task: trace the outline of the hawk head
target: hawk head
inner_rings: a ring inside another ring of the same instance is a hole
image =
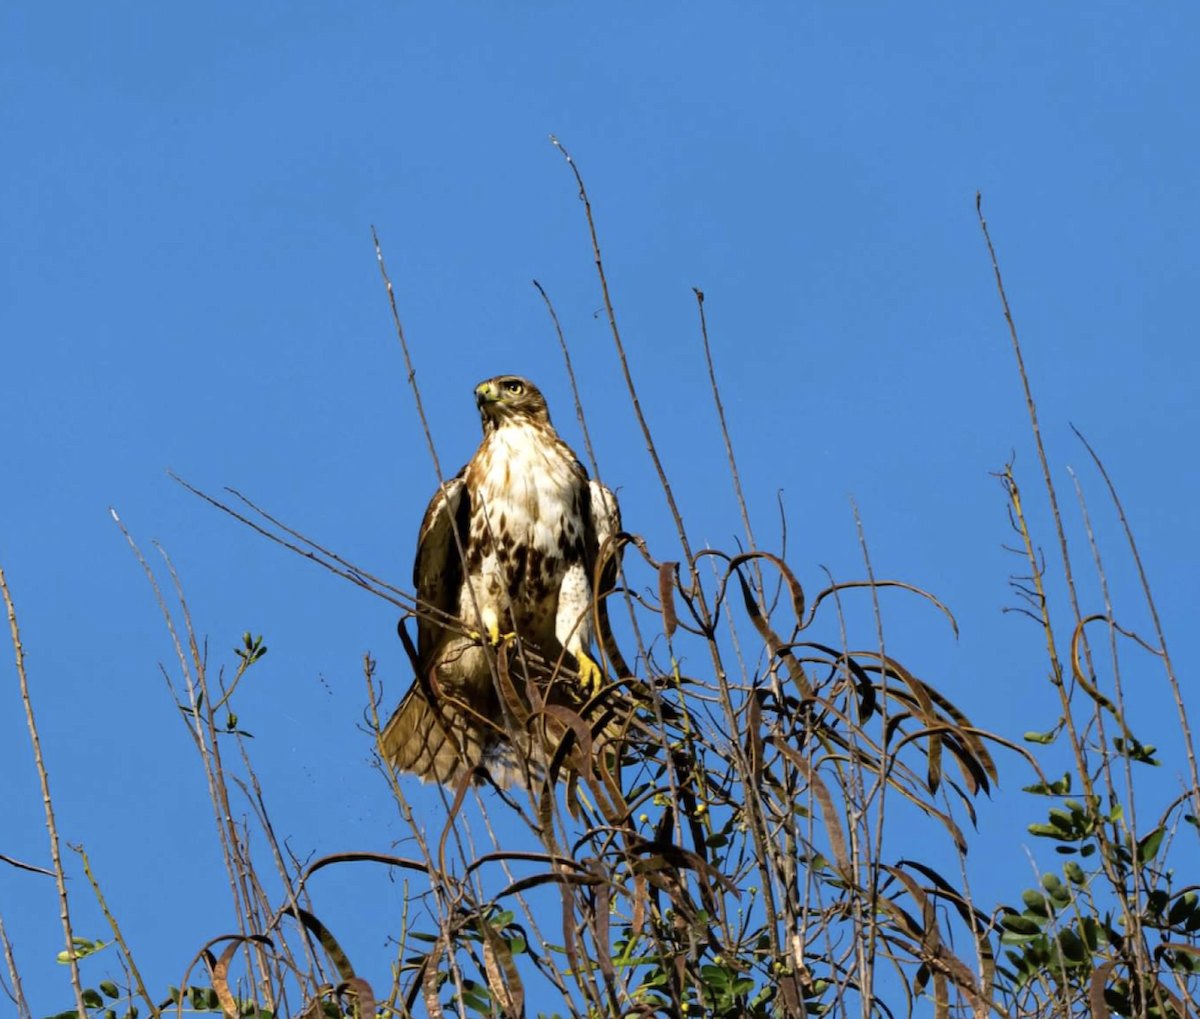
[[[550,420],[546,401],[535,385],[528,380],[518,376],[502,375],[484,381],[475,387],[476,402],[479,409],[485,434],[489,434],[496,428],[504,425],[533,423],[549,426]]]

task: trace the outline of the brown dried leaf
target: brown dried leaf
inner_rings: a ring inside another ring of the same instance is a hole
[[[484,966],[492,998],[499,1004],[503,1015],[519,1019],[524,1015],[524,988],[509,946],[487,921],[481,921],[480,926],[484,938],[483,953]]]
[[[668,640],[672,637],[678,625],[678,620],[674,598],[674,592],[678,562],[664,562],[658,568],[658,590],[663,619],[664,632]]]
[[[854,878],[838,813],[835,809],[832,798],[827,788],[807,759],[787,744],[773,737],[768,737],[768,741],[772,743],[804,777],[818,800],[831,850],[840,873],[846,881],[853,882]]]
[[[780,558],[770,553],[762,551],[755,551],[737,555],[730,560],[728,567],[729,571],[736,570],[741,564],[754,559],[764,559],[772,563],[780,572],[787,585],[796,621],[797,628],[802,628],[805,611],[805,598],[802,587],[789,566]]]

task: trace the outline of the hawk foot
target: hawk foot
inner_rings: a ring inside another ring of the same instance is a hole
[[[586,691],[589,698],[598,694],[604,683],[604,673],[600,666],[581,650],[574,653],[578,663],[578,669],[582,688]]]
[[[470,637],[481,643],[487,642],[494,648],[507,643],[515,639],[517,635],[515,631],[501,634],[498,624],[492,623],[488,628],[487,636],[477,631],[473,630],[468,631]]]

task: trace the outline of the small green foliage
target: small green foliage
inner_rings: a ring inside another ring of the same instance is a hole
[[[190,986],[186,990],[186,995],[191,1008],[196,1011],[221,1011],[218,995],[214,987]],[[176,988],[171,988],[173,1001],[177,1003],[179,998]]]
[[[243,647],[233,649],[235,653],[247,667],[260,660],[267,653],[268,649],[262,642],[264,638],[260,635],[252,637],[250,631],[245,631],[243,635]]]
[[[62,965],[68,965],[73,957],[79,960],[96,953],[107,947],[113,943],[77,937],[72,937],[72,952],[62,951],[56,954],[56,961]]]
[[[1040,782],[1022,788],[1024,792],[1039,795],[1066,795],[1070,793],[1072,784],[1072,773],[1068,772],[1060,779],[1052,783]]]
[[[1118,753],[1125,755],[1132,761],[1153,766],[1161,766],[1161,762],[1152,756],[1158,748],[1152,745],[1144,745],[1134,738],[1127,740],[1120,737],[1114,737],[1113,744]]]
[[[1171,905],[1167,915],[1167,922],[1170,927],[1182,928],[1186,932],[1193,932],[1200,928],[1200,898],[1195,891],[1187,891],[1177,897]]]
[[[1137,854],[1137,861],[1139,865],[1143,865],[1153,860],[1157,854],[1166,833],[1165,828],[1160,827],[1138,841]]]
[[[490,994],[488,988],[483,984],[476,981],[464,978],[462,982],[462,989],[461,1000],[463,1005],[482,1016],[491,1016],[492,1011],[490,1001]]]

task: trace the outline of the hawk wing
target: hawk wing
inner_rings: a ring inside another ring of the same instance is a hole
[[[605,543],[621,531],[621,519],[619,507],[614,493],[599,481],[593,479],[588,482],[590,523],[596,539],[596,556],[603,552]],[[613,586],[621,556],[620,550],[609,550],[610,556],[606,561],[602,578],[601,590],[605,591]]]
[[[468,538],[471,496],[463,472],[443,485],[430,501],[420,528],[413,578],[418,600],[418,675],[380,735],[384,755],[400,770],[416,773],[421,779],[447,783],[479,763],[484,751],[478,731],[452,702],[441,702],[435,697],[430,678],[455,638],[445,625],[460,615],[459,599],[463,580],[463,556]],[[459,696],[474,700],[468,687],[455,690]]]
[[[434,663],[432,658],[443,635],[446,616],[456,618],[460,615],[459,600],[463,577],[463,554],[466,548],[471,508],[471,498],[464,479],[465,467],[456,477],[445,482],[429,503],[421,525],[413,571],[413,582],[418,600],[418,653],[421,675],[428,676],[428,670]]]
[[[600,556],[605,555],[599,579],[599,599],[595,607],[598,626],[595,636],[612,665],[622,677],[630,674],[611,631],[605,595],[616,586],[624,546],[613,549],[611,545],[606,549],[606,543],[621,531],[621,515],[615,494],[599,481],[593,479],[588,482],[589,505],[588,510],[589,526],[595,538],[595,549],[589,557],[589,583],[595,584],[595,568]]]

